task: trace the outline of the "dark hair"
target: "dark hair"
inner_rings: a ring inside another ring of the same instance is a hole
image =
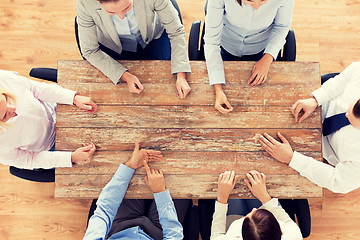
[[[241,7],[242,5],[242,0],[236,0]]]
[[[258,209],[249,217],[245,217],[242,228],[242,236],[244,240],[280,240],[282,235],[279,223],[271,212],[267,210],[263,209]]]
[[[360,98],[355,104],[353,108],[353,113],[356,118],[360,118]]]

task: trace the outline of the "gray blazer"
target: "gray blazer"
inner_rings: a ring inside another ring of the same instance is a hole
[[[121,76],[127,69],[105,53],[99,49],[98,42],[120,54],[122,51],[121,43],[114,25],[109,14],[108,15],[97,0],[77,0],[76,6],[79,40],[82,53],[89,63],[96,67],[108,77],[115,84],[117,84]],[[152,40],[160,37],[165,27],[171,43],[171,73],[174,74],[178,72],[191,72],[189,60],[187,54],[184,28],[180,21],[177,11],[169,0],[133,0],[133,6],[141,35],[143,40],[148,43]]]

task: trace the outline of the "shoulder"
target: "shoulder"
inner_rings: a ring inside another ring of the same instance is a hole
[[[99,1],[97,0],[77,0],[76,3],[76,7],[79,8],[83,8],[89,10],[87,11],[92,10],[93,10],[101,8],[101,5]]]

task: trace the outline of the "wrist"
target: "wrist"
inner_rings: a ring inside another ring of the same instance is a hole
[[[128,80],[128,78],[130,74],[128,71],[125,71],[121,77],[120,79],[121,79],[125,82],[129,81]]]
[[[267,194],[263,196],[260,198],[259,199],[262,203],[263,204],[264,204],[271,200],[272,199],[270,195],[267,193]]]
[[[218,202],[223,204],[227,204],[228,200],[228,197],[219,197],[218,195],[217,200]]]
[[[268,53],[265,53],[263,57],[264,61],[265,59],[267,63],[271,64],[272,63],[274,59],[273,56]]]
[[[135,170],[137,169],[132,165],[130,161],[128,161],[123,165],[127,165],[126,166]]]
[[[177,80],[185,79],[186,81],[186,73],[184,72],[178,72],[177,75]]]
[[[77,93],[75,93],[73,100],[73,104],[76,105],[78,97]]]
[[[313,95],[312,97],[312,101],[313,99],[314,103],[316,106],[317,108],[319,105],[319,104],[317,100]]]
[[[153,192],[154,194],[157,193],[165,192],[166,190],[165,186],[164,188],[160,189],[155,189]]]
[[[222,85],[223,84],[214,84],[214,88],[216,95],[219,94],[223,92]]]

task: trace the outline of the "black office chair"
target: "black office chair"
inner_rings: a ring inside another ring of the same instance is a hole
[[[199,223],[198,219],[199,219],[197,206],[194,205],[189,209],[184,222],[185,222],[184,227],[183,225],[184,240],[198,240],[199,238]],[[96,203],[97,203],[97,199],[93,199],[92,203],[89,209],[88,217],[87,222],[87,226],[88,228],[89,221],[91,217],[92,217],[97,206]]]
[[[77,43],[78,48],[80,53],[84,60],[86,60],[83,56],[83,55],[81,51],[79,40],[78,30],[77,17],[75,17],[74,27],[75,29],[75,36]],[[170,0],[173,5],[177,11],[178,13],[179,19],[180,17],[180,22],[183,23],[182,20],[182,18],[180,10],[176,0]]]
[[[54,182],[55,180],[55,169],[36,169],[32,170],[16,168],[17,167],[10,166],[9,169],[10,173],[15,176],[26,180],[38,182]],[[57,69],[49,68],[32,68],[29,74],[32,78],[33,77],[54,82],[57,82]]]
[[[204,44],[205,26],[205,22],[201,34],[200,32],[201,24],[201,20],[197,20],[192,23],[189,36],[188,48],[189,60],[205,60],[204,51]],[[290,29],[286,38],[286,42],[282,50],[278,53],[277,61],[295,61],[296,57],[296,41],[294,31]],[[207,0],[204,7],[205,15],[206,15],[208,1]],[[200,41],[200,47],[199,44],[199,39]]]
[[[310,235],[311,231],[311,218],[309,205],[307,199],[279,199],[279,201],[284,210],[286,211],[293,221],[297,221],[299,227],[301,231],[303,238],[307,238]]]
[[[325,74],[321,75],[321,85],[327,81],[329,79],[334,77],[340,73],[327,73],[329,74]]]

